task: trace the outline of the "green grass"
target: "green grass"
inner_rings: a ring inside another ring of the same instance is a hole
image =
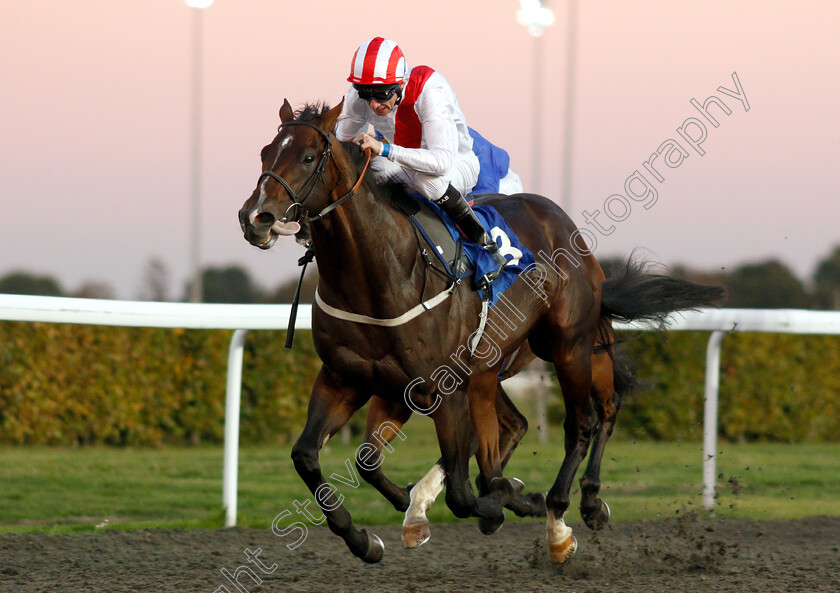
[[[222,447],[204,447],[151,449],[0,447],[0,532],[60,532],[108,529],[221,527]],[[840,445],[832,444],[720,444],[717,517],[784,518],[840,514]],[[608,445],[602,472],[602,497],[609,502],[614,521],[665,517],[692,510],[701,511],[702,449],[700,442],[634,442],[618,439]],[[244,446],[240,451],[239,480],[239,525],[268,528],[276,515],[312,498],[294,471],[287,446]],[[406,441],[395,440],[383,467],[398,485],[418,480],[439,456],[429,420],[418,418],[405,427]],[[549,489],[562,459],[562,429],[553,427],[549,444],[538,444],[534,430],[525,437],[505,473],[523,479],[529,491]],[[403,518],[373,488],[364,483],[357,488],[332,480],[358,524],[399,523]],[[342,445],[333,439],[320,456],[325,474],[348,475],[344,462],[352,458],[355,447]],[[428,513],[433,522],[454,522],[441,496]],[[574,523],[580,520],[576,508],[579,494],[575,486],[569,519]],[[295,520],[290,517],[282,521],[284,526]]]

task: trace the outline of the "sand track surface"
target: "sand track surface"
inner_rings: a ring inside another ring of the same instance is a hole
[[[783,521],[711,520],[689,515],[672,519],[614,523],[596,534],[580,524],[572,525],[579,542],[579,552],[566,566],[553,565],[548,558],[541,522],[507,524],[494,536],[482,536],[473,522],[450,525],[433,525],[431,541],[413,551],[400,547],[400,526],[390,525],[372,528],[387,545],[383,562],[368,566],[352,556],[341,540],[323,527],[310,528],[305,540],[293,551],[286,546],[300,535],[280,537],[267,530],[242,529],[208,530],[161,530],[53,535],[0,534],[0,591],[132,591],[329,592],[439,592],[490,591],[589,592],[596,591],[659,592],[840,592],[840,517]],[[224,575],[222,569],[234,579],[238,574],[239,591]],[[251,568],[260,585],[254,579],[242,566]],[[246,549],[255,560],[249,564]]]

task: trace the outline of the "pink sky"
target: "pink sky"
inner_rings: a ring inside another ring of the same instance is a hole
[[[692,151],[677,169],[664,168],[656,203],[648,209],[631,200],[632,212],[608,236],[598,235],[597,255],[613,256],[644,246],[657,261],[713,269],[768,257],[780,258],[805,279],[817,261],[839,242],[840,152],[839,2],[712,1],[702,2],[585,0],[579,6],[571,217],[586,228],[583,211],[602,210],[611,194],[625,194],[624,183],[667,139],[682,140],[676,130],[688,117],[700,117],[689,101],[716,95],[733,111],[729,117],[712,108],[721,125],[708,128],[704,157]],[[104,281],[124,300],[138,297],[144,265],[154,256],[165,261],[172,276],[171,297],[180,299],[189,270],[190,188],[190,11],[181,0],[41,0],[0,2],[0,193],[0,276],[17,269],[55,276],[70,292],[86,281]],[[546,2],[558,18],[542,39],[542,144],[533,142],[534,41],[516,21],[517,0],[396,1],[383,5],[325,1],[217,0],[204,15],[204,71],[202,257],[204,265],[243,265],[265,289],[293,276],[302,249],[289,239],[264,253],[243,241],[235,214],[256,183],[260,150],[273,136],[284,96],[297,108],[307,101],[338,102],[346,89],[346,71],[356,46],[370,36],[383,35],[399,42],[410,65],[429,64],[452,82],[470,125],[507,150],[526,187],[560,201],[564,130],[567,20],[565,2]],[[718,91],[719,85],[733,90],[736,71],[750,108]],[[541,159],[542,177],[534,179],[533,155]]]

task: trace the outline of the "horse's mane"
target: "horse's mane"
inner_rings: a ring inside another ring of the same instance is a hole
[[[405,188],[402,184],[394,182],[380,183],[374,182],[369,170],[364,182],[376,197],[389,201],[397,194],[407,194]],[[306,103],[302,109],[295,111],[295,121],[305,122],[321,118],[330,110],[331,106],[324,102]],[[361,173],[365,164],[366,156],[356,143],[344,140],[341,144],[350,157],[357,172]]]
[[[296,111],[294,115],[295,117],[295,121],[309,121],[323,117],[330,110],[330,106],[324,102],[317,102],[305,104],[303,108]]]

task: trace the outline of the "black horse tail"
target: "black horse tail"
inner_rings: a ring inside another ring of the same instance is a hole
[[[666,321],[670,313],[686,310],[695,310],[700,307],[714,305],[724,297],[724,287],[700,285],[689,281],[651,272],[648,262],[634,260],[632,256],[619,273],[606,279],[602,285],[602,295],[601,314],[602,320],[613,320],[626,322],[637,321],[650,322],[658,331],[666,330]]]
[[[637,378],[635,366],[631,357],[617,345],[612,356],[614,399],[617,413],[623,403],[635,393],[650,387],[649,381],[641,381]]]
[[[621,271],[602,282],[601,322],[599,329],[599,340],[601,344],[609,344],[610,322],[616,320],[625,322],[638,321],[650,321],[658,332],[665,332],[668,314],[684,310],[695,310],[700,307],[714,305],[724,297],[724,289],[719,286],[707,286],[651,272],[649,263],[636,260],[631,256]],[[632,359],[619,348],[607,349],[613,360],[614,387],[617,406],[637,391],[651,387],[647,382],[637,380]]]

